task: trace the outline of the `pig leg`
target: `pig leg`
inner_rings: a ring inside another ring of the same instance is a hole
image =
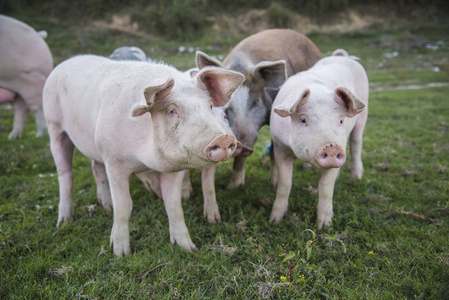
[[[57,227],[61,226],[63,222],[71,218],[73,211],[73,204],[71,195],[73,186],[73,178],[72,161],[74,149],[74,145],[66,133],[62,129],[61,125],[54,123],[49,123],[50,143],[51,152],[54,159],[57,171],[59,184],[59,195],[60,197],[58,209],[58,216]]]
[[[106,210],[110,211],[112,208],[112,200],[106,172],[104,164],[96,161],[92,159],[92,169],[96,184],[97,190],[97,199],[100,205],[102,205]]]
[[[46,125],[46,121],[44,115],[42,107],[38,107],[40,108],[33,110],[35,119],[36,127],[37,125],[37,130],[36,137],[40,137],[45,135],[48,134],[48,130]]]
[[[350,138],[351,163],[351,177],[355,179],[361,179],[363,175],[363,165],[361,157],[362,155],[362,145],[363,133],[366,122],[366,118],[367,114],[360,116],[354,128],[351,133]]]
[[[244,184],[245,180],[245,167],[246,157],[235,157],[234,160],[232,177],[227,189],[233,189],[238,187]]]
[[[20,90],[18,92],[22,97],[29,109],[33,111],[37,128],[36,137],[39,137],[48,134],[47,126],[43,112],[42,103],[42,92],[46,81],[47,75],[37,72],[29,72],[23,79],[24,83],[24,87]]]
[[[319,198],[317,210],[317,223],[318,229],[329,225],[332,220],[333,216],[333,203],[332,201],[335,182],[338,176],[340,168],[331,168],[329,169],[324,169],[321,175],[318,186],[318,192]]]
[[[278,175],[278,170],[276,166],[274,154],[274,144],[272,140],[270,150],[270,157],[271,161],[270,168],[270,179],[272,187],[275,188],[277,187],[278,179],[279,173]]]
[[[193,193],[193,189],[191,184],[189,171],[187,168],[184,173],[185,173],[182,184],[182,194],[181,198],[184,199],[189,199],[190,197]]]
[[[215,185],[215,176],[217,165],[212,166],[207,168],[202,169],[202,187],[204,202],[204,206],[203,210],[205,219],[206,217],[210,223],[217,223],[215,222],[221,223],[221,218],[216,200]]]
[[[112,198],[113,214],[113,224],[111,232],[110,243],[114,250],[114,255],[119,256],[131,254],[129,232],[129,223],[133,206],[133,204],[129,190],[129,184],[130,172],[125,172],[126,168],[122,165],[108,165],[106,162],[106,170]]]
[[[160,198],[162,198],[162,196],[160,184],[160,174],[159,172],[151,171],[146,171],[139,173],[135,174],[144,184],[147,190],[152,191]]]
[[[182,184],[184,175],[184,171],[171,173],[161,173],[161,184],[162,196],[169,221],[170,241],[171,239],[172,244],[177,244],[188,251],[196,251],[197,249],[191,240],[188,230],[185,223],[181,202]]]
[[[293,162],[294,157],[288,154],[279,147],[274,147],[274,155],[276,167],[278,171],[278,179],[277,184],[276,197],[274,202],[272,211],[270,217],[270,221],[278,223],[282,220],[288,209],[288,200],[291,189],[292,182]]]
[[[16,139],[21,138],[22,132],[25,125],[29,109],[27,105],[23,99],[20,95],[17,95],[15,99],[11,104],[12,108],[14,111],[14,122],[13,129],[10,134],[9,133],[8,139]]]

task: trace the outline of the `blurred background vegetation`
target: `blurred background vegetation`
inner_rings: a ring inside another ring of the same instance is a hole
[[[238,0],[219,1],[215,0],[154,0],[150,1],[142,0],[129,1],[117,0],[79,0],[75,1],[57,0],[45,0],[41,1],[25,0],[2,0],[0,4],[0,13],[8,15],[26,14],[45,15],[49,18],[76,20],[81,23],[94,19],[100,19],[107,20],[112,18],[112,14],[119,12],[128,14],[133,22],[139,25],[141,29],[161,37],[183,41],[197,39],[201,37],[215,22],[217,17],[226,14],[232,18],[250,10],[264,10],[266,19],[271,27],[293,27],[295,20],[295,14],[317,19],[324,22],[336,13],[351,9],[361,12],[372,13],[379,7],[384,8],[380,13],[388,12],[412,17],[409,13],[419,10],[419,17],[432,21],[436,24],[446,18],[449,8],[449,1],[444,0],[312,0],[248,0],[244,1]],[[247,18],[258,18],[254,14]]]

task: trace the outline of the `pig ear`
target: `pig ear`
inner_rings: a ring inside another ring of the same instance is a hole
[[[281,86],[285,82],[287,78],[286,68],[286,64],[285,60],[280,60],[275,62],[265,61],[261,62],[256,65],[252,71],[253,75],[259,74],[265,82],[265,86],[268,87],[277,88]]]
[[[193,78],[194,78],[198,75],[199,71],[200,70],[191,70],[189,73],[190,77]]]
[[[346,111],[346,115],[349,117],[353,117],[358,114],[365,110],[366,106],[359,98],[346,88],[342,87],[339,87],[335,89],[334,94],[334,99],[336,102],[344,107]]]
[[[140,116],[145,113],[150,111],[154,103],[159,101],[167,96],[171,91],[174,85],[174,79],[168,78],[166,82],[160,85],[150,86],[144,89],[144,95],[147,105],[137,104],[133,106],[131,115],[134,117]]]
[[[201,51],[197,51],[196,54],[196,63],[199,70],[200,68],[200,70],[207,66],[214,66],[221,67],[223,66],[221,62],[220,61],[209,56],[203,52]]]
[[[291,108],[286,108],[281,106],[279,107],[274,108],[274,112],[278,114],[280,116],[285,118],[286,117],[299,112],[300,108],[306,103],[310,95],[310,90],[306,88],[301,94],[297,101],[293,104]]]
[[[219,107],[223,106],[228,103],[232,94],[243,82],[245,78],[243,74],[237,72],[226,70],[221,68],[213,67],[207,67],[199,72],[197,76],[197,86],[202,89],[208,92],[212,99],[213,105]]]
[[[280,88],[265,87],[264,90],[268,97],[271,101],[270,103],[272,104],[276,97],[280,89]]]

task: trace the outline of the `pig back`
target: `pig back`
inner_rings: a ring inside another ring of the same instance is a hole
[[[233,48],[223,62],[224,66],[230,69],[241,71],[245,71],[245,65],[242,61],[246,55],[252,64],[256,64],[262,61],[271,61],[286,60],[287,74],[289,76],[310,68],[317,61],[323,56],[317,46],[309,39],[304,35],[293,30],[287,29],[270,29],[255,34],[243,40]]]
[[[0,15],[0,64],[2,67],[0,70],[0,83],[5,86],[16,91],[25,83],[20,81],[21,75],[33,73],[35,77],[41,75],[46,78],[53,68],[53,62],[50,50],[43,39],[33,28],[22,22],[6,16]]]

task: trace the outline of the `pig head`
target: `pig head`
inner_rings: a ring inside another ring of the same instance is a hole
[[[243,149],[239,157],[234,161],[234,171],[229,188],[237,187],[244,183],[244,171],[245,157],[251,154],[258,135],[258,130],[263,126],[269,124],[272,103],[280,87],[288,77],[298,72],[310,68],[321,56],[319,49],[304,35],[289,29],[272,29],[260,32],[245,39],[234,47],[222,63],[199,51],[196,58],[198,69],[213,65],[240,72],[245,75],[245,81],[235,92],[226,109],[230,125],[236,137],[243,144]]]
[[[13,18],[2,15],[0,16],[0,102],[10,102],[14,112],[14,123],[13,128],[8,137],[10,139],[16,139],[21,137],[29,110],[33,111],[37,127],[37,131],[36,136],[41,136],[47,134],[47,128],[42,109],[42,92],[45,82],[53,67],[53,61],[51,53],[43,38],[44,34],[36,31],[26,24]]]

